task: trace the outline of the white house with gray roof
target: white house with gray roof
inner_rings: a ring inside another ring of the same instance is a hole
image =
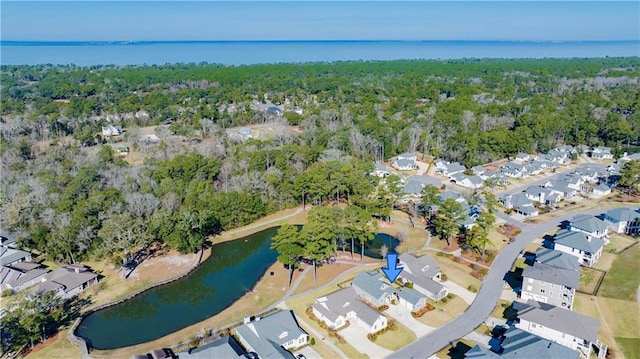
[[[508,194],[499,198],[499,202],[507,209],[513,209],[517,213],[522,215],[525,217],[533,217],[538,215],[539,213],[538,209],[535,207],[533,201],[527,197],[526,193],[521,192],[512,195]]]
[[[598,146],[600,147],[595,147],[591,152],[591,157],[595,159],[602,160],[609,159],[613,159],[613,154],[610,147]]]
[[[591,237],[582,232],[576,231],[571,231],[566,229],[562,229],[555,234],[553,244],[553,249],[564,252],[577,257],[581,265],[592,267],[599,259],[602,255],[603,249],[605,242],[602,238]]]
[[[36,289],[38,292],[52,292],[56,295],[65,299],[71,298],[81,293],[88,287],[98,283],[99,278],[97,274],[91,271],[85,266],[77,264],[73,264],[58,268],[46,275]]]
[[[386,327],[388,322],[386,317],[361,300],[353,287],[347,287],[331,293],[323,297],[317,298],[315,303],[312,306],[312,313],[319,319],[325,322],[330,329],[336,330],[342,327],[349,321],[354,321],[370,333],[374,333]]]
[[[0,265],[4,266],[25,261],[31,261],[33,256],[28,252],[6,246],[0,246]]]
[[[394,161],[393,161],[391,165],[393,167],[401,171],[415,170],[417,167],[415,160],[403,159],[398,159]]]
[[[573,359],[578,359],[580,356],[580,352],[574,350],[518,328],[511,326],[503,335],[500,339],[500,343],[497,349],[497,353],[478,345],[475,346],[465,354],[465,358],[480,359]]]
[[[551,304],[565,309],[572,310],[575,292],[579,285],[580,272],[576,270],[567,269],[542,263],[534,263],[534,265],[525,267],[522,274],[523,278],[521,297],[524,301],[531,299],[540,302]]]
[[[475,175],[466,175],[462,173],[457,173],[451,176],[451,180],[456,184],[463,187],[473,189],[478,189],[484,186],[484,181],[479,176]]]
[[[300,328],[292,311],[287,310],[285,311],[279,311],[236,328],[236,332],[238,339],[247,352],[256,354],[258,358],[294,358],[294,356],[288,351],[306,345],[308,341],[308,334]]]
[[[372,173],[370,174],[383,178],[388,176],[392,173],[390,169],[385,165],[381,163],[377,162],[375,163],[374,164],[374,169]]]
[[[576,216],[571,219],[569,227],[570,230],[584,233],[593,238],[598,238],[602,239],[607,243],[608,226],[603,220],[591,215],[586,215],[582,214]]]
[[[535,255],[534,261],[537,263],[541,263],[571,270],[578,270],[579,266],[580,266],[579,262],[578,257],[564,252],[547,248],[541,247],[536,250]]]
[[[639,153],[635,153],[630,155],[625,152],[621,158],[619,158],[617,162],[621,165],[627,162],[636,160],[640,160],[640,151]]]
[[[426,295],[412,288],[403,287],[395,290],[394,293],[400,305],[403,306],[413,312],[417,312],[425,307],[427,303],[427,299]]]
[[[425,295],[432,300],[439,301],[449,293],[449,289],[440,282],[442,274],[436,261],[431,255],[424,255],[417,257],[409,253],[403,253],[398,258],[400,263],[404,268],[398,277],[404,284],[409,282],[413,284],[413,288]]]
[[[529,299],[526,303],[514,302],[514,307],[518,312],[515,326],[520,329],[531,333],[569,348],[580,352],[582,358],[589,358],[594,347],[599,348],[599,357],[603,357],[606,352],[606,348],[598,341],[598,333],[601,323],[599,320],[571,311],[560,308],[549,304],[537,302]]]
[[[458,173],[463,173],[466,169],[467,168],[457,162],[452,162],[454,163],[448,163],[442,168],[437,169],[437,172],[441,173],[443,176],[450,177]]]
[[[389,284],[384,282],[383,276],[377,271],[366,271],[358,274],[352,281],[352,286],[359,297],[374,306],[377,307],[390,304],[392,299],[393,289]]]
[[[604,221],[613,232],[622,233],[633,235],[634,234],[640,234],[640,211],[635,211],[629,208],[624,207],[612,209],[604,213],[603,218]]]

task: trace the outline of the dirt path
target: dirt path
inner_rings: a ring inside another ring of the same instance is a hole
[[[264,222],[260,222],[251,224],[246,226],[234,229],[223,233],[223,235],[229,235],[249,230],[256,228],[273,223],[295,216],[305,211],[303,208],[299,207],[294,212],[289,214],[277,217]]]

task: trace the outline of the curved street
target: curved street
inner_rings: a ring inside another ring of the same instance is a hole
[[[513,263],[530,242],[564,222],[579,214],[597,215],[602,213],[604,209],[590,209],[592,210],[578,211],[563,215],[539,224],[522,226],[523,232],[515,238],[515,242],[504,247],[495,259],[475,299],[469,308],[457,318],[431,333],[418,339],[409,345],[392,354],[387,358],[428,358],[446,346],[471,332],[488,318],[497,304],[504,287],[504,277],[511,267]],[[637,205],[621,204],[616,207],[630,207],[637,208]]]

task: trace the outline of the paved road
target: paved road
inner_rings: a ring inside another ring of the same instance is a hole
[[[602,213],[603,209],[592,209],[594,210],[581,211],[563,215],[539,224],[527,226],[520,235],[515,238],[515,242],[504,247],[494,261],[488,273],[478,294],[468,310],[452,321],[435,331],[417,340],[411,344],[392,354],[387,358],[427,358],[446,346],[472,331],[487,319],[497,304],[503,290],[505,274],[509,271],[513,263],[528,244],[538,237],[567,220],[578,214],[585,214],[596,215]],[[619,207],[627,206],[637,209],[637,205],[620,205]]]

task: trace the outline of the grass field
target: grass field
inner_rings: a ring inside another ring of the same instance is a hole
[[[80,351],[77,347],[70,343],[66,338],[68,330],[64,329],[55,337],[46,342],[36,346],[33,351],[26,356],[26,358],[35,359],[40,359],[61,358],[70,359],[81,358]]]
[[[492,313],[491,317],[502,319],[500,318],[504,318],[504,313],[506,308],[512,304],[512,302],[504,299],[499,299],[499,301]]]
[[[596,291],[598,283],[605,274],[606,273],[586,267],[580,267],[580,273],[581,271],[579,286],[579,290],[583,292],[592,294]]]
[[[470,275],[472,270],[467,266],[461,263],[457,263],[452,260],[434,255],[442,273],[447,275],[448,279],[465,288],[472,286],[479,290],[481,285],[481,281],[474,277]],[[447,282],[444,282],[445,287]]]
[[[459,341],[455,342],[453,346],[449,345],[437,352],[436,356],[441,359],[465,359],[465,353],[475,346],[476,344],[475,342],[467,339],[460,339]]]
[[[416,335],[409,329],[397,321],[396,322],[397,329],[393,331],[388,331],[378,336],[377,340],[374,342],[378,345],[382,347],[390,350],[395,351],[409,344],[417,339]]]
[[[603,282],[599,292],[599,296],[626,300],[635,302],[637,289],[640,283],[640,246],[636,245],[622,253],[615,259]]]
[[[618,343],[621,348],[622,352],[626,358],[637,358],[640,353],[640,338],[631,338],[615,337],[616,342]]]
[[[604,250],[611,253],[617,253],[623,249],[637,242],[637,241],[628,236],[626,236],[616,233],[611,233],[609,236],[610,243],[605,246]]]

